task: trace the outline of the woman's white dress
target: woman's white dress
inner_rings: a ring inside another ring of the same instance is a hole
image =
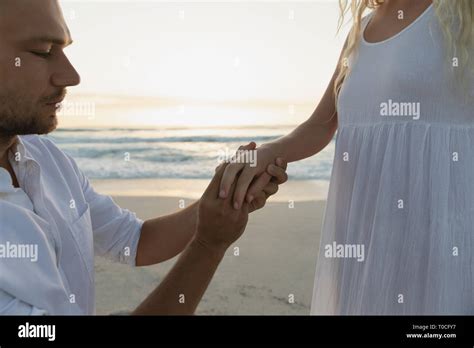
[[[394,37],[378,43],[367,43],[362,35],[358,53],[349,60],[351,71],[344,82],[338,103],[338,127],[334,162],[315,277],[311,314],[474,314],[474,104],[459,93],[450,77],[450,69],[458,69],[455,59],[450,60],[443,45],[443,36],[432,4],[418,19]],[[363,30],[371,18],[370,14],[363,19]]]

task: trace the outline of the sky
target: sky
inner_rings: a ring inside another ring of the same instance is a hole
[[[347,25],[337,35],[337,23],[339,10],[337,1],[150,1],[138,0],[126,1],[108,0],[59,0],[75,43],[65,51],[83,79],[81,85],[70,89],[70,100],[94,100],[99,118],[69,117],[66,124],[121,122],[160,124],[198,124],[211,125],[267,123],[271,121],[284,124],[298,123],[309,117],[327,86],[333,72],[348,29]],[[121,110],[135,108],[142,111],[116,117],[117,106],[113,100],[121,101]]]

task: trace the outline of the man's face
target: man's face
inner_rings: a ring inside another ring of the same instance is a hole
[[[57,0],[0,0],[0,136],[6,136],[32,134],[45,134],[54,130],[57,125],[56,112],[58,108],[57,104],[65,97],[66,87],[80,84],[80,77],[62,51],[71,43],[70,35]]]

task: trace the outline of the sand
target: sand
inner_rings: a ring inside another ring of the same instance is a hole
[[[319,243],[322,217],[325,205],[325,201],[301,201],[294,199],[294,207],[290,208],[289,202],[283,202],[269,201],[265,209],[252,213],[245,233],[227,252],[198,309],[196,314],[207,315],[309,315],[316,259]],[[160,282],[175,262],[176,258],[157,265],[133,268],[126,265],[112,263],[102,258],[96,257],[96,294],[97,314],[124,314],[134,309]],[[121,196],[113,195],[114,200],[122,207],[136,212],[139,217],[143,219],[159,216],[176,211],[181,197]],[[239,256],[234,255],[234,247],[239,247]],[[100,192],[101,184],[96,182],[95,187]],[[186,204],[192,203],[193,199],[185,199]]]

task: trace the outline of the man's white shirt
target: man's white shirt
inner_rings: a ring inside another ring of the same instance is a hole
[[[110,197],[96,193],[85,176],[70,156],[63,152],[49,139],[43,136],[30,135],[17,137],[16,143],[10,148],[9,159],[18,180],[20,188],[13,188],[10,174],[0,167],[0,315],[10,314],[15,315],[45,314],[60,315],[95,314],[94,263],[94,255],[106,256],[115,261],[135,266],[137,248],[143,222],[133,213],[116,205]]]

